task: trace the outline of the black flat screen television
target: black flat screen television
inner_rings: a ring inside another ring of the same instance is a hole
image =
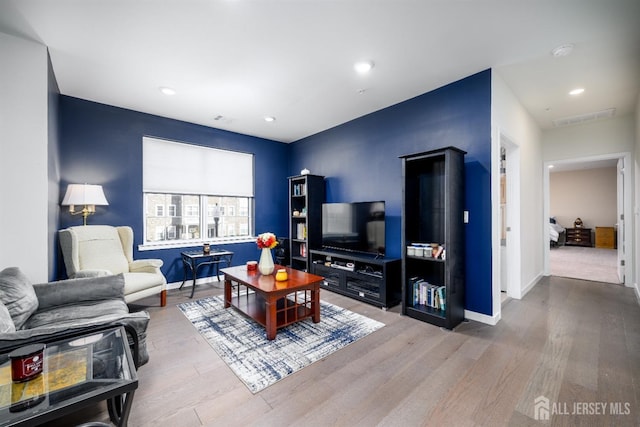
[[[322,208],[322,248],[374,254],[384,256],[385,252],[385,201],[375,201],[373,202],[339,203],[323,203]]]

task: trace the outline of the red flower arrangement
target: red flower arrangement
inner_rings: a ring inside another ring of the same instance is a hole
[[[258,235],[257,240],[257,245],[259,249],[271,249],[275,248],[278,244],[277,238],[276,238],[275,234],[271,233],[272,232],[262,233],[262,234]]]

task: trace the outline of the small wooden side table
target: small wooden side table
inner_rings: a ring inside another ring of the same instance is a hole
[[[615,249],[615,227],[596,227],[595,236],[595,247],[598,248]]]

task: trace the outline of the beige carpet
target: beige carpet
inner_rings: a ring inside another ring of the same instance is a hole
[[[621,284],[617,272],[617,250],[611,249],[594,248],[570,246],[562,246],[550,249],[550,274],[556,276],[567,277],[600,282]]]

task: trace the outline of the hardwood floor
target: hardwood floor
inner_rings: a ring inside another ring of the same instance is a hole
[[[148,342],[151,361],[139,369],[139,381],[129,426],[375,426],[445,426],[609,425],[640,426],[640,308],[632,289],[608,284],[547,276],[521,300],[508,299],[503,307],[502,319],[495,327],[467,321],[451,332],[401,315],[399,306],[386,311],[322,290],[322,299],[383,322],[386,326],[361,340],[253,395],[216,354],[175,305],[188,299],[190,289],[169,290],[167,307],[150,306],[151,319]],[[105,404],[98,404],[81,413],[50,425],[70,425],[90,420],[108,420]],[[535,421],[534,402],[541,395],[550,400],[551,421]],[[197,287],[195,299],[223,292],[215,282]],[[612,408],[631,411],[625,415],[611,415]],[[577,409],[590,415],[572,414]],[[156,298],[149,298],[149,304],[156,304]]]

